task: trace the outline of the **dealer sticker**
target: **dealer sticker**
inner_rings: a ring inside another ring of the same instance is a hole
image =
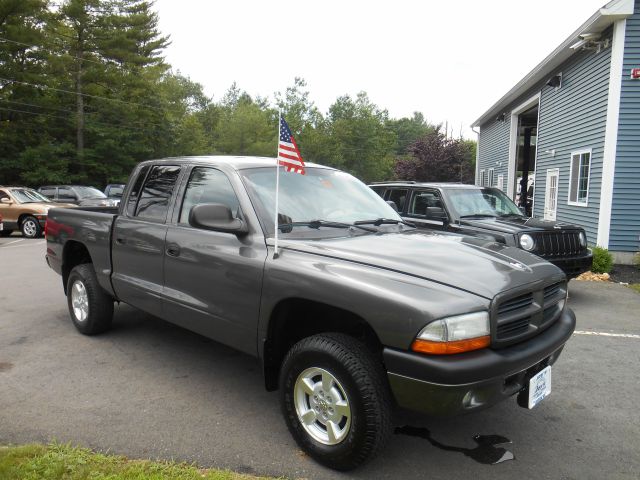
[[[532,409],[551,393],[551,366],[548,366],[542,370],[531,378],[529,382],[529,387],[528,408]]]

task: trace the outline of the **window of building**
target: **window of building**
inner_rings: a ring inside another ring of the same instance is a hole
[[[571,160],[568,205],[587,206],[588,202],[588,198],[590,171],[591,150],[584,150],[571,153]]]
[[[504,175],[502,174],[498,174],[497,179],[497,188],[504,191]]]
[[[136,216],[150,220],[163,222],[166,218],[171,197],[181,169],[177,166],[162,165],[153,167],[148,176],[141,193],[136,212]]]
[[[492,168],[488,170],[488,185],[489,187],[493,187],[494,185],[494,169]]]
[[[478,182],[479,186],[484,186],[486,185],[485,174],[485,170],[481,170],[480,169]]]
[[[179,222],[182,224],[188,224],[190,211],[195,205],[206,203],[212,203],[223,204],[229,207],[236,217],[239,209],[239,202],[230,182],[226,175],[222,172],[213,168],[198,167],[193,169],[186,189],[182,205]]]

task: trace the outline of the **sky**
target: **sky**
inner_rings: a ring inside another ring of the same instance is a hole
[[[340,96],[365,91],[373,103],[388,110],[390,117],[399,118],[420,110],[431,123],[447,123],[455,136],[475,137],[470,125],[604,4],[606,0],[448,0],[444,1],[416,0],[371,1],[349,0],[294,1],[238,0],[156,0],[161,32],[170,36],[171,44],[166,51],[166,58],[175,70],[202,84],[207,95],[219,100],[234,81],[251,95],[273,98],[274,92],[283,91],[299,76],[306,80],[311,99],[323,113]]]

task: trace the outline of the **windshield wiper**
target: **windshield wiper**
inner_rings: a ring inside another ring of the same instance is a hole
[[[336,222],[323,220],[317,219],[319,220],[314,220],[299,222],[279,223],[279,229],[284,232],[290,232],[293,227],[304,226],[315,229],[319,229],[320,227],[337,228],[350,228],[354,226],[366,231],[372,232],[376,232],[376,230],[371,228],[364,227],[341,222]]]
[[[460,218],[496,218],[496,215],[490,214],[473,214],[469,215],[461,215]]]
[[[378,219],[364,220],[357,221],[352,224],[356,226],[365,225],[369,225],[380,226],[384,224],[392,224],[396,225],[400,223],[409,226],[413,227],[414,225],[410,223],[403,220],[383,218],[376,218]]]

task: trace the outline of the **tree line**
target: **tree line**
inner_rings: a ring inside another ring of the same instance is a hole
[[[305,160],[344,169],[367,182],[392,178],[472,182],[476,142],[448,138],[440,125],[428,123],[420,112],[401,119],[391,118],[386,110],[374,104],[365,93],[338,97],[324,114],[314,105],[304,79],[296,78],[291,86],[269,98],[252,96],[234,83],[217,102],[206,96],[201,85],[172,70],[162,55],[171,40],[160,33],[152,0],[0,0],[0,184],[82,183],[100,186],[125,180],[135,163],[146,159],[186,155],[221,154],[275,156],[277,140],[277,117],[280,110],[292,129]]]

